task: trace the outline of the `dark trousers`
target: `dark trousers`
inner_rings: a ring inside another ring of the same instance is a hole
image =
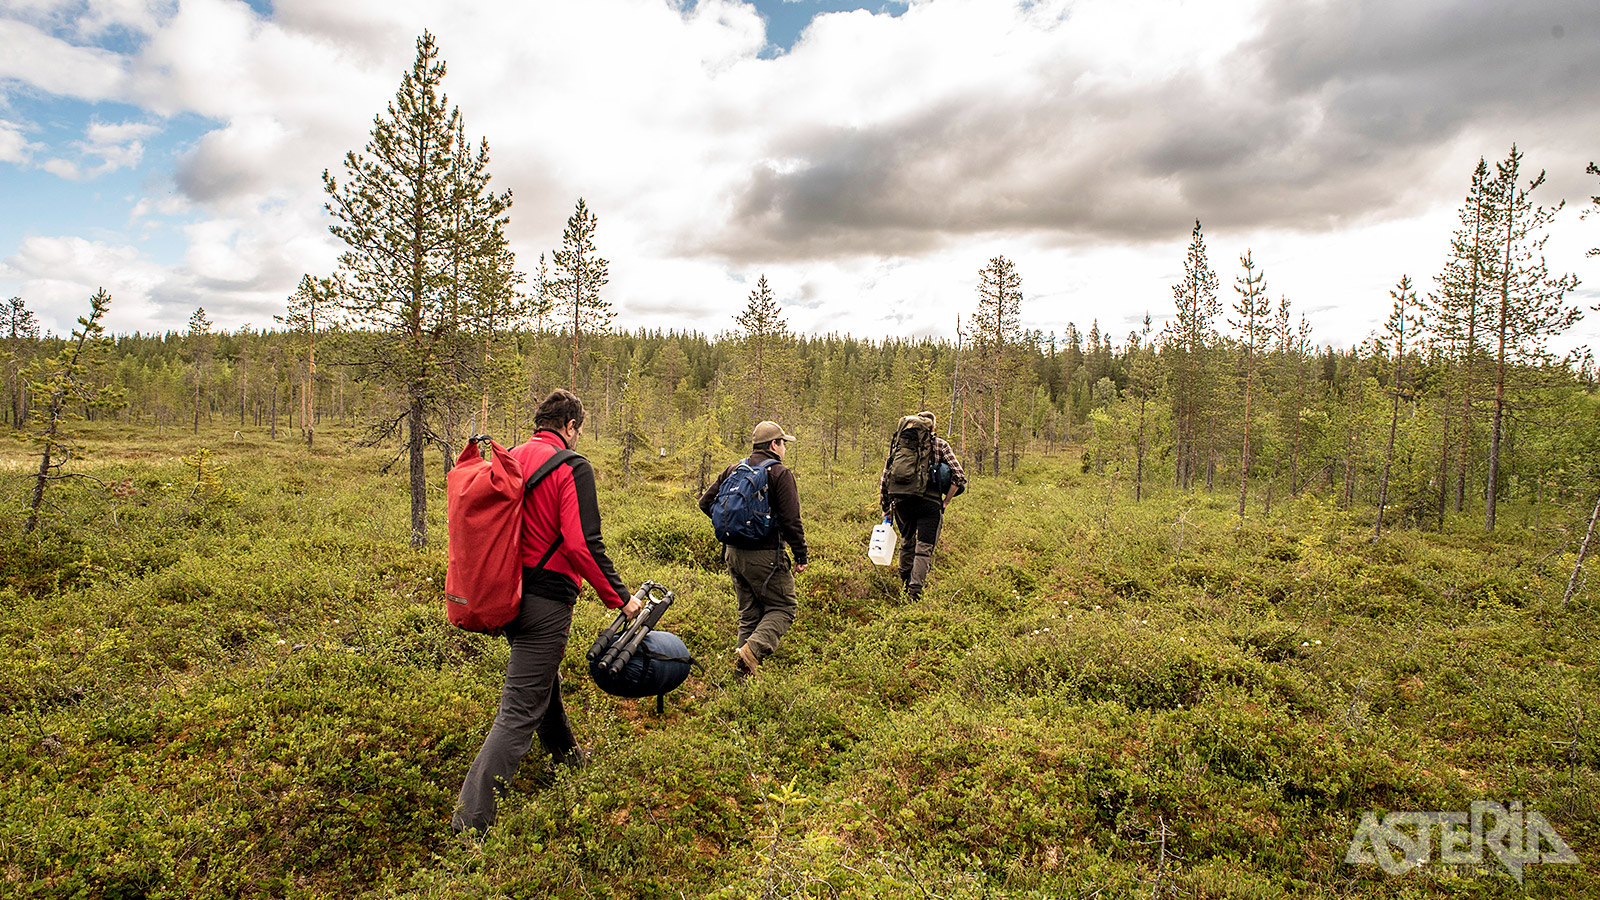
[[[725,545],[725,561],[732,579],[739,606],[739,644],[749,646],[759,661],[775,651],[781,639],[793,622],[797,608],[797,597],[790,559],[784,549],[763,549],[747,550]]]
[[[471,828],[484,829],[493,824],[496,816],[496,792],[507,789],[536,734],[545,750],[561,758],[577,746],[561,700],[559,670],[569,634],[573,608],[565,603],[525,593],[517,618],[504,630],[511,647],[505,681],[496,718],[462,785],[452,825],[457,832]]]
[[[899,562],[900,577],[910,592],[920,593],[931,567],[932,556],[942,523],[943,505],[938,500],[917,496],[895,497],[894,516],[896,526],[902,538]]]

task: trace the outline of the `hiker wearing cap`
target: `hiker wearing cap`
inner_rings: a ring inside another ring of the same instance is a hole
[[[556,389],[536,409],[534,436],[509,452],[530,474],[547,462],[555,462],[548,476],[526,491],[523,502],[522,547],[522,593],[518,615],[503,631],[511,647],[497,715],[463,782],[452,821],[453,831],[486,830],[496,819],[496,795],[507,788],[536,737],[555,762],[581,769],[588,755],[577,742],[563,707],[559,671],[581,582],[588,582],[605,606],[622,611],[630,619],[638,615],[642,600],[631,596],[611,563],[603,542],[593,470],[588,460],[572,451],[586,416],[581,400],[566,390]]]
[[[880,505],[885,515],[892,515],[902,539],[899,564],[899,574],[908,598],[920,599],[931,566],[932,556],[942,524],[943,511],[948,501],[964,491],[967,480],[960,462],[947,442],[937,436],[935,415],[928,410],[899,419],[880,481]]]
[[[794,437],[773,421],[763,421],[753,428],[751,456],[728,467],[702,495],[698,505],[711,518],[724,547],[724,559],[733,582],[739,608],[739,639],[732,662],[737,676],[753,675],[762,660],[774,652],[794,618],[798,603],[793,573],[805,570],[808,556],[795,475],[781,463]],[[793,554],[793,564],[784,548],[786,543]]]

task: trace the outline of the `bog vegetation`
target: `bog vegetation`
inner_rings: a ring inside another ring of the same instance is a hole
[[[275,328],[216,331],[202,308],[183,333],[104,335],[102,291],[70,337],[43,336],[22,297],[0,308],[8,438],[0,442],[0,709],[0,875],[8,895],[52,897],[328,896],[949,897],[1581,896],[1599,893],[1590,865],[1529,866],[1521,888],[1502,870],[1429,866],[1403,877],[1343,861],[1364,812],[1466,810],[1474,800],[1519,800],[1543,814],[1587,864],[1600,846],[1600,746],[1592,549],[1599,477],[1600,403],[1589,358],[1546,351],[1577,319],[1574,276],[1545,269],[1540,250],[1560,208],[1541,208],[1519,151],[1476,167],[1440,272],[1415,281],[1397,272],[1390,322],[1361,347],[1322,347],[1247,251],[1227,302],[1196,221],[1166,327],[1127,334],[1025,331],[1020,270],[1005,256],[984,261],[957,341],[792,334],[764,276],[720,333],[627,331],[613,325],[599,216],[579,199],[559,248],[523,273],[503,238],[512,197],[489,190],[487,142],[474,146],[441,89],[445,67],[427,34],[393,104],[327,187],[335,231],[350,247],[335,273],[305,276]],[[581,600],[566,663],[567,703],[595,764],[557,777],[532,758],[484,844],[449,837],[450,804],[497,700],[505,642],[452,630],[443,619],[443,475],[470,434],[524,440],[534,404],[556,386],[574,387],[591,409],[583,450],[597,463],[607,538],[626,581],[662,581],[679,593],[669,626],[707,661],[666,710],[600,695],[579,663],[602,610]],[[801,619],[757,679],[731,683],[734,600],[696,496],[766,417],[791,429],[814,563],[800,577]],[[974,481],[951,510],[926,598],[912,606],[864,556],[889,429],[900,414],[934,410]]]

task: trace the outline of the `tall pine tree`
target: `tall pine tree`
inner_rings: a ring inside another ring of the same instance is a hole
[[[570,389],[577,390],[578,363],[583,336],[606,333],[614,315],[610,303],[601,297],[600,290],[609,280],[609,261],[599,256],[593,239],[599,220],[580,197],[564,231],[562,247],[551,255],[557,272],[552,291],[570,330]]]
[[[1527,376],[1538,377],[1553,359],[1546,349],[1547,340],[1569,329],[1582,315],[1564,296],[1578,285],[1575,275],[1551,275],[1543,255],[1547,227],[1564,204],[1563,200],[1550,210],[1534,204],[1529,195],[1544,183],[1544,171],[1520,185],[1522,154],[1513,146],[1506,160],[1497,164],[1493,195],[1497,208],[1493,241],[1498,263],[1491,295],[1494,357],[1494,385],[1486,491],[1485,529],[1495,528],[1505,416],[1511,404],[1511,395],[1527,385]]]
[[[339,305],[348,319],[375,332],[371,340],[361,342],[354,360],[395,388],[406,408],[377,428],[375,439],[389,435],[404,423],[408,454],[412,546],[427,545],[425,448],[440,439],[430,423],[447,414],[463,372],[471,372],[479,359],[466,335],[486,310],[485,303],[465,302],[471,270],[462,260],[473,258],[505,224],[512,195],[489,193],[487,142],[476,153],[466,150],[460,115],[440,89],[446,68],[432,35],[426,31],[416,42],[417,55],[385,113],[375,117],[365,154],[347,153],[344,163],[347,181],[341,183],[325,170],[324,187],[330,198],[326,208],[337,221],[329,229],[349,246],[339,261],[345,279]]]
[[[1172,361],[1170,365],[1176,445],[1175,484],[1185,489],[1191,485],[1199,467],[1199,425],[1207,411],[1212,386],[1209,370],[1210,355],[1216,341],[1212,323],[1222,310],[1218,296],[1219,281],[1208,262],[1201,222],[1196,219],[1184,263],[1184,278],[1173,287],[1175,317],[1164,330],[1164,342]]]
[[[1005,395],[1016,369],[1016,351],[1020,336],[1021,277],[1012,261],[1002,256],[995,256],[979,272],[977,308],[971,319],[975,358],[970,375],[978,382],[987,407],[992,472],[998,475],[1001,437],[1001,420]]]

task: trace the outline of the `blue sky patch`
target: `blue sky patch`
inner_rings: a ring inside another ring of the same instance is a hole
[[[789,51],[798,40],[804,30],[818,14],[861,9],[898,16],[907,9],[909,3],[898,0],[882,0],[865,3],[854,0],[752,0],[752,4],[766,21],[768,45],[760,55],[764,58],[773,58]]]

